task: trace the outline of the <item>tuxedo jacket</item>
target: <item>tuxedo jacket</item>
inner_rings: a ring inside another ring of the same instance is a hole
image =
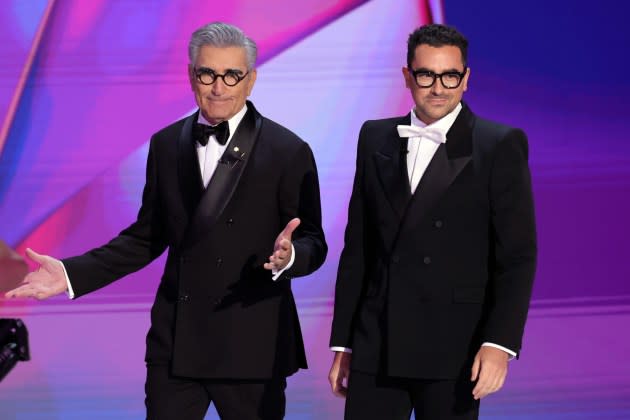
[[[318,178],[314,159],[309,146],[290,131],[259,114],[249,101],[248,110],[233,136],[207,188],[203,187],[192,129],[198,117],[197,112],[157,132],[151,139],[141,208],[136,221],[107,244],[79,256],[63,260],[76,297],[84,295],[145,266],[167,249],[168,256],[151,312],[151,326],[147,336],[146,360],[148,364],[169,364],[174,375],[198,378],[266,378],[289,375],[299,368],[306,368],[306,360],[296,307],[291,290],[291,277],[310,274],[323,263],[327,249],[322,229]],[[293,235],[296,262],[275,281],[263,265],[272,253],[275,240],[288,221],[297,216],[302,222]]]
[[[519,352],[531,293],[536,257],[536,237],[526,135],[522,131],[476,117],[464,103],[463,108],[447,134],[447,142],[439,146],[413,196],[410,191],[406,163],[407,140],[399,137],[396,126],[410,123],[410,116],[366,122],[360,131],[355,178],[349,208],[344,247],[339,265],[330,345],[352,348],[352,368],[366,372],[413,378],[452,379],[469,367],[482,342],[491,342]]]

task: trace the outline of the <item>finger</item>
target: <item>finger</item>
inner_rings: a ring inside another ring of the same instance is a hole
[[[45,262],[45,256],[39,254],[29,248],[26,249],[26,254],[28,258],[37,263],[41,265]]]
[[[485,383],[480,382],[479,381],[473,390],[473,396],[475,400],[478,400],[482,398],[486,395],[486,388]]]
[[[501,374],[500,370],[488,364],[485,368],[482,368],[478,385],[480,385],[475,396],[477,400],[485,397],[490,394],[497,391],[499,388],[499,382]]]
[[[474,362],[471,371],[471,381],[476,381],[478,377],[481,365],[480,359],[479,355],[475,355]]]
[[[500,390],[503,386],[505,382],[506,375],[504,374],[499,377],[497,386],[495,392]]]
[[[273,256],[276,261],[279,260],[283,260],[287,258],[288,256],[286,251],[282,250],[277,250],[279,251],[275,251]]]
[[[290,242],[292,234],[299,225],[301,222],[299,218],[293,218],[288,222],[286,226],[283,230],[280,235],[280,237],[288,239]]]
[[[333,387],[333,391],[334,395],[341,398],[345,398],[347,394],[347,389],[343,384],[343,377],[342,375],[338,375],[337,379],[336,379]]]
[[[335,393],[335,396],[342,398],[346,398],[347,394],[347,388],[342,385],[340,385]]]
[[[33,287],[29,284],[28,284],[21,286],[9,291],[5,293],[5,297],[10,298],[18,298],[35,297],[34,291]]]
[[[291,250],[291,241],[288,239],[282,239],[279,244],[279,249],[283,251],[288,252]]]
[[[473,390],[473,395],[475,399],[480,399],[485,393],[487,389],[488,385],[487,369],[484,367],[479,370],[478,376],[478,380]]]
[[[502,384],[504,377],[504,372],[501,371],[501,369],[497,369],[492,378],[492,381],[490,385],[488,394],[497,392],[502,386]]]

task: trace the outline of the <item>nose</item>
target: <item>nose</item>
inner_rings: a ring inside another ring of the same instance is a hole
[[[435,81],[433,85],[431,87],[431,92],[432,94],[437,96],[441,95],[444,91],[445,88],[443,87],[441,79],[438,76]]]
[[[226,86],[223,81],[224,80],[217,80],[211,85],[212,87],[212,94],[216,96],[220,96],[221,95],[225,92]]]

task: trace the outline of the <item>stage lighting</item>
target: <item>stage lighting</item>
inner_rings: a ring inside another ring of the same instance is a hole
[[[28,342],[28,334],[25,324],[19,319],[0,319],[0,382],[7,375],[12,368],[16,365],[17,361],[25,361],[30,360],[30,356]]]

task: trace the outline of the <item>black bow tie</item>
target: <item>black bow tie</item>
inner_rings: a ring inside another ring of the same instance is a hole
[[[229,126],[227,121],[224,121],[219,124],[215,126],[209,126],[204,124],[196,123],[193,132],[193,138],[203,146],[206,146],[211,135],[215,136],[217,140],[221,145],[225,145],[229,137]]]

